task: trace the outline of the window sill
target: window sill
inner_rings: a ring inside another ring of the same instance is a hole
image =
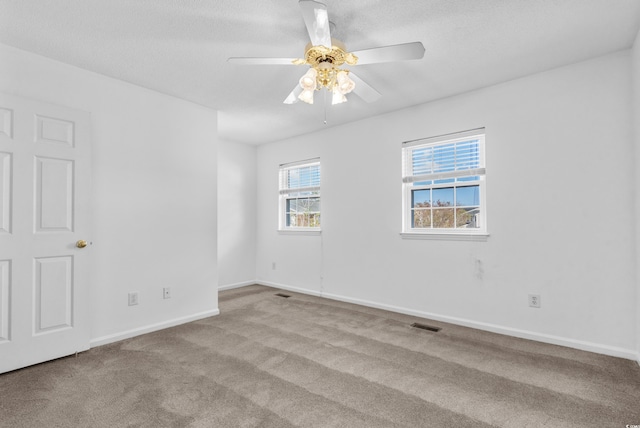
[[[316,236],[321,234],[321,229],[278,229],[277,232],[282,235],[303,235]]]
[[[440,233],[418,233],[404,232],[400,234],[402,239],[435,240],[467,241],[487,242],[489,235],[488,233],[476,233],[472,234],[466,233],[467,234],[457,233],[448,233],[444,232]]]

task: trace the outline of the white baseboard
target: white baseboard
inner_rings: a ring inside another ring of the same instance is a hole
[[[90,346],[91,348],[115,342],[133,337],[179,325],[218,315],[220,314],[219,309],[215,309],[179,318],[173,319],[150,325],[100,337],[90,340]]]
[[[268,286],[349,303],[425,318],[496,333],[546,343],[617,357],[626,359],[635,360],[640,364],[640,357],[635,350],[628,349],[545,334],[487,323],[415,310],[366,300],[312,290],[303,289],[281,284],[257,280],[257,284]]]
[[[241,282],[232,284],[222,285],[218,287],[218,290],[221,291],[238,288],[246,286],[258,284],[257,283],[256,281],[244,281],[246,282]]]
[[[254,283],[261,285],[272,287],[300,293],[314,296],[319,297],[324,297],[322,293],[319,291],[305,289],[277,283],[266,281],[258,280]]]

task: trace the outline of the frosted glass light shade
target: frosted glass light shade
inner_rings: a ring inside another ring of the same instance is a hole
[[[306,89],[297,97],[304,102],[309,104],[313,104],[314,90],[315,89]]]
[[[336,88],[334,88],[333,92],[332,101],[332,105],[338,104],[342,103],[347,102],[347,98]]]
[[[299,82],[300,86],[305,90],[315,90],[317,86],[317,72],[314,68],[310,68],[301,78]]]
[[[337,88],[340,93],[344,95],[345,94],[352,92],[355,87],[355,82],[349,77],[347,72],[341,71],[337,73],[336,81],[337,79]]]

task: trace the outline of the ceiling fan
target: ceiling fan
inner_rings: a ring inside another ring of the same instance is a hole
[[[312,0],[298,0],[311,41],[306,47],[304,58],[231,57],[228,61],[235,64],[258,65],[274,64],[285,65],[309,65],[309,69],[300,79],[298,84],[284,101],[285,104],[292,104],[300,100],[313,105],[314,92],[325,87],[332,95],[332,104],[347,102],[346,94],[353,92],[367,102],[375,102],[381,94],[349,70],[341,68],[345,63],[350,66],[416,59],[420,59],[424,56],[425,48],[421,42],[416,42],[385,46],[349,52],[341,41],[331,38],[329,17],[325,4]]]

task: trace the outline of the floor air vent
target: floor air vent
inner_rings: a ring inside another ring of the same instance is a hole
[[[275,295],[279,297],[288,298],[292,296],[282,293],[276,293]]]
[[[441,330],[441,328],[419,323],[414,323],[410,326],[416,328],[430,331],[435,332],[437,332]]]

